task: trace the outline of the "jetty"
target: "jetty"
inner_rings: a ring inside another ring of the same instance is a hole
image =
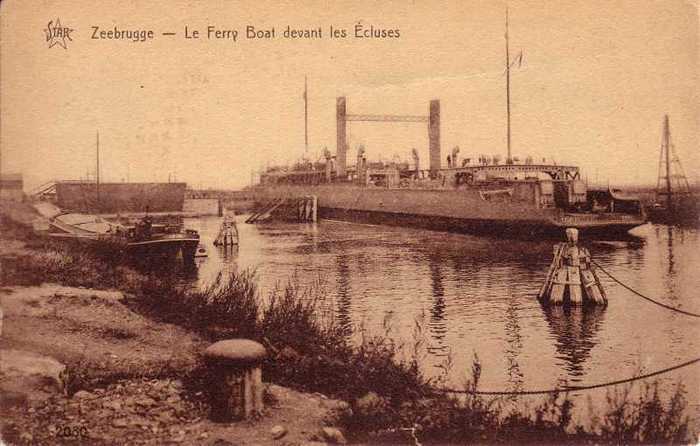
[[[302,197],[276,198],[266,202],[262,205],[246,219],[245,223],[251,223],[264,222],[272,220],[279,220],[293,222],[316,222],[318,217],[318,200],[316,196],[311,195]]]

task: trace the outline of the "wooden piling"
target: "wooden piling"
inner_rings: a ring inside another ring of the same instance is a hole
[[[552,305],[607,305],[607,298],[603,288],[592,264],[590,254],[586,248],[578,246],[578,231],[572,227],[566,230],[567,242],[557,244],[554,248],[554,256],[543,285],[540,290],[538,297],[543,304]]]
[[[222,222],[219,232],[214,242],[214,246],[223,246],[225,247],[238,245],[238,232],[235,220],[231,217],[227,215]]]

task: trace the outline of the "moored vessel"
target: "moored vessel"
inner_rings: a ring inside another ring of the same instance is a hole
[[[254,189],[258,202],[263,206],[286,198],[317,197],[318,217],[412,226],[460,232],[493,233],[503,236],[537,236],[547,233],[561,236],[567,227],[576,228],[585,235],[615,238],[646,222],[646,215],[639,199],[611,189],[590,190],[582,178],[578,167],[536,162],[529,156],[522,160],[512,156],[511,147],[510,79],[511,63],[508,45],[508,21],[506,12],[506,67],[507,157],[502,164],[500,157],[481,155],[459,161],[459,148],[455,147],[447,157],[447,169],[441,166],[440,121],[440,100],[430,100],[427,116],[348,114],[346,97],[336,99],[336,121],[337,141],[335,157],[326,149],[324,154],[325,162],[302,161],[291,168],[272,167],[260,175],[260,183]],[[356,164],[347,166],[347,123],[358,122],[409,122],[427,124],[428,135],[429,169],[422,170],[417,150],[412,150],[413,163],[404,162],[378,163],[366,162],[364,146],[358,147]],[[306,129],[308,96],[305,83],[304,96]],[[513,62],[522,63],[522,54]],[[309,136],[305,136],[306,152]]]
[[[64,213],[52,218],[49,223],[49,235],[55,238],[88,242],[95,241],[105,241],[115,243],[122,246],[128,254],[141,258],[174,258],[180,255],[185,262],[191,262],[194,258],[200,239],[199,234],[193,230],[185,230],[175,225],[154,225],[150,217],[145,217],[132,226],[118,224],[106,220],[101,217],[89,214],[71,213]]]
[[[645,222],[645,215],[639,200],[615,190],[588,190],[577,167],[527,164],[469,166],[438,170],[435,178],[430,178],[429,172],[402,169],[396,165],[350,168],[346,179],[331,178],[329,182],[318,170],[275,171],[262,174],[260,185],[254,190],[261,203],[287,197],[317,196],[319,218],[411,226],[457,232],[498,234],[504,236],[518,236],[561,235],[567,227],[575,227],[585,234],[600,237],[616,237]]]

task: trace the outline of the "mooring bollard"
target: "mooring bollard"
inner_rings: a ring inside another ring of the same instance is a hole
[[[592,265],[590,253],[586,248],[578,246],[578,230],[574,228],[566,228],[567,242],[557,244],[554,248],[554,257],[549,269],[544,283],[537,297],[545,304],[562,305],[607,305],[607,297]]]
[[[261,413],[263,409],[263,392],[261,368],[261,362],[266,356],[266,350],[262,345],[254,341],[245,339],[232,339],[217,342],[208,347],[204,352],[204,356],[211,370],[216,388],[212,390],[212,407],[215,417],[226,421],[246,419]]]

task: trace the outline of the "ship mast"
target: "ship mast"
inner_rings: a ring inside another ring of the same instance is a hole
[[[670,135],[669,120],[668,115],[665,115],[664,118],[663,139],[662,148],[665,152],[666,174],[666,191],[667,195],[666,199],[667,209],[672,212],[673,208],[672,191],[671,180],[670,157]]]
[[[506,164],[512,164],[511,149],[511,127],[510,104],[510,72],[509,49],[508,26],[508,9],[506,6],[506,24],[505,22],[506,30],[505,34],[506,48],[506,85],[507,89],[506,93],[507,105],[507,153]]]
[[[305,75],[304,93],[303,98],[304,96],[304,113],[305,133],[305,156],[308,155],[308,107],[307,84],[307,76]]]
[[[97,131],[96,138],[96,190],[97,210],[99,215],[100,207],[100,171],[99,148],[99,131]]]
[[[671,130],[668,123],[668,115],[664,115],[664,148],[666,151],[666,205],[669,210],[673,207],[673,203],[672,196],[673,192],[671,188],[671,160],[669,154],[671,146]]]

